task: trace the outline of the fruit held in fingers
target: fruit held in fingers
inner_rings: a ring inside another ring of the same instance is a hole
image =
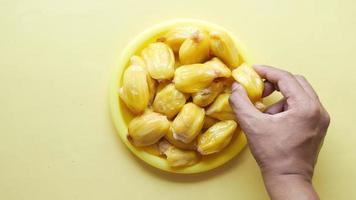
[[[244,87],[251,101],[255,102],[261,99],[264,88],[264,84],[262,79],[261,78],[255,71],[252,67],[244,63],[240,66],[232,71],[232,75],[234,79]]]

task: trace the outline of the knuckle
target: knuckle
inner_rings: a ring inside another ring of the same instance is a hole
[[[282,71],[281,74],[281,80],[284,81],[290,81],[288,80],[294,79],[294,77],[290,72],[286,71]]]
[[[281,72],[284,77],[289,77],[287,78],[293,77],[292,73],[291,73],[287,71],[283,71]]]
[[[320,117],[321,111],[321,109],[319,105],[315,103],[310,104],[307,109],[308,109],[308,116],[311,118],[315,118]]]
[[[306,79],[303,75],[297,74],[294,76],[298,79],[302,80],[306,80]]]
[[[309,104],[301,106],[299,108],[297,113],[299,116],[304,118],[305,117],[309,119],[312,119],[319,118],[321,114],[321,110],[320,106],[316,103],[309,103]]]
[[[324,111],[322,119],[322,122],[323,126],[328,127],[330,123],[331,119],[329,113],[326,111]]]

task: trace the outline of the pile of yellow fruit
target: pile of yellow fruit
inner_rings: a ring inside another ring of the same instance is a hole
[[[229,103],[229,97],[231,93],[231,85],[235,80],[245,87],[249,97],[258,107],[262,107],[261,99],[264,85],[262,80],[251,66],[241,62],[238,51],[233,41],[226,33],[214,30],[208,31],[194,26],[185,26],[172,29],[144,48],[139,55],[132,56],[130,62],[123,75],[123,82],[119,92],[120,98],[135,116],[129,123],[127,139],[136,147],[152,147],[159,152],[157,156],[165,157],[170,167],[186,167],[196,164],[201,157],[219,152],[227,146],[238,131],[238,126],[235,115]]]

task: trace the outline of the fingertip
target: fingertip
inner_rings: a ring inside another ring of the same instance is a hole
[[[232,93],[237,92],[245,92],[245,90],[243,86],[237,82],[234,82],[232,85]]]
[[[259,64],[253,64],[252,67],[256,70],[260,70],[265,67],[265,65]]]
[[[239,83],[235,82],[234,81],[231,87],[232,92],[236,91],[238,87],[238,85],[241,85]]]
[[[254,64],[252,65],[254,68],[258,68],[264,65],[261,64]]]
[[[250,108],[252,104],[243,86],[239,84],[235,84],[234,87],[234,89],[229,98],[229,102],[232,107],[235,111],[238,110],[242,110],[249,109],[249,106]]]
[[[255,64],[253,65],[252,65],[256,72],[261,76],[263,77],[261,78],[266,78],[266,73],[269,73],[267,72],[272,70],[273,71],[277,70],[280,71],[282,70],[276,68],[272,66],[260,64]]]
[[[240,92],[238,90],[237,92],[238,85],[236,85],[236,86],[232,91],[231,95],[229,97],[229,104],[234,108],[239,100],[240,96]]]
[[[229,97],[229,104],[232,105],[234,104],[236,97],[233,92]]]
[[[230,105],[234,105],[239,99],[240,94],[239,90],[238,92],[236,87],[235,90],[234,89],[229,97],[229,101]]]
[[[263,78],[265,78],[266,69],[268,66],[260,64],[256,64],[252,65],[252,66],[254,70],[255,70],[257,74]]]

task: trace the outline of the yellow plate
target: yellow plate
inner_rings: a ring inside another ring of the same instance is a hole
[[[164,158],[156,156],[147,152],[141,148],[138,148],[132,145],[127,139],[127,130],[128,122],[134,117],[128,110],[120,100],[118,94],[118,90],[122,83],[122,76],[131,56],[140,53],[141,49],[145,47],[150,43],[155,41],[160,36],[174,27],[189,25],[195,26],[207,30],[219,30],[228,33],[235,43],[241,55],[241,59],[247,63],[251,63],[250,59],[247,55],[243,46],[230,32],[217,25],[198,20],[186,19],[181,19],[179,20],[174,20],[162,23],[152,27],[139,34],[123,51],[116,70],[113,76],[110,87],[110,102],[112,119],[120,137],[127,147],[139,158],[152,166],[165,171],[176,173],[190,174],[204,172],[218,167],[230,160],[240,152],[246,146],[246,138],[242,131],[222,152],[202,158],[200,162],[192,166],[184,168],[172,168],[169,166]]]

